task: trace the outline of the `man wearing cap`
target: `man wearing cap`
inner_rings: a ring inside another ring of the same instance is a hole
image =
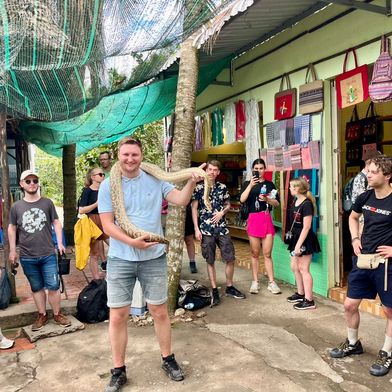
[[[14,266],[17,260],[16,245],[16,239],[18,234],[19,256],[21,265],[31,287],[33,298],[39,313],[37,318],[32,327],[33,332],[39,330],[49,321],[46,311],[46,297],[53,311],[55,323],[63,327],[71,326],[71,322],[60,312],[60,305],[61,297],[57,261],[52,235],[52,224],[56,235],[59,252],[65,254],[65,249],[62,243],[62,227],[53,203],[50,199],[41,197],[39,193],[39,176],[31,170],[26,170],[21,174],[20,185],[24,192],[24,198],[14,203],[10,210],[10,222],[8,228],[10,251],[9,259]],[[47,296],[45,289],[49,290]]]

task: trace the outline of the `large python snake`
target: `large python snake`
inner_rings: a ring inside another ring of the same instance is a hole
[[[110,174],[111,197],[115,219],[120,228],[132,238],[137,238],[144,235],[149,235],[147,241],[152,242],[157,242],[165,244],[170,243],[165,238],[157,234],[145,231],[135,226],[129,219],[126,212],[122,187],[122,175],[119,162],[118,162],[113,165]],[[188,168],[175,172],[166,172],[154,164],[142,162],[140,168],[147,173],[160,180],[176,183],[182,182],[191,178],[193,173],[194,173],[204,178],[204,190],[203,199],[206,206],[211,211],[211,203],[209,199],[209,195],[211,187],[210,181],[205,171],[200,168]]]

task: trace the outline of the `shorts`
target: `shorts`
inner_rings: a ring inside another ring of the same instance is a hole
[[[260,238],[264,238],[268,235],[275,235],[275,230],[272,219],[271,214],[267,211],[261,211],[263,212],[250,213],[247,222],[247,232],[249,236]]]
[[[108,307],[113,308],[118,308],[131,305],[136,278],[140,282],[146,302],[153,305],[160,305],[167,302],[167,268],[166,255],[164,254],[156,259],[139,261],[132,261],[109,257],[107,265],[107,287]]]
[[[98,240],[96,241],[101,240],[106,240],[110,237],[104,233],[103,228],[99,214],[91,214],[87,216],[99,227],[99,228],[102,232],[102,235],[96,239]]]
[[[58,266],[56,254],[54,253],[48,256],[39,257],[35,257],[21,256],[20,261],[24,272],[29,282],[32,292],[37,292],[42,290],[45,288],[51,291],[55,291],[59,290],[60,284],[58,272]]]
[[[229,234],[223,235],[216,234],[212,236],[207,235],[203,235],[202,238],[201,249],[202,247],[202,255],[205,259],[208,264],[213,265],[215,261],[216,253],[216,246],[218,245],[221,253],[222,261],[228,263],[235,261],[235,251],[233,243]]]
[[[348,286],[347,297],[354,299],[375,299],[377,294],[379,295],[381,302],[384,306],[392,308],[392,260],[389,258],[388,269],[388,291],[384,291],[385,264],[380,264],[378,268],[373,270],[360,269],[356,267],[357,258],[356,255],[353,259],[353,268],[348,277]]]

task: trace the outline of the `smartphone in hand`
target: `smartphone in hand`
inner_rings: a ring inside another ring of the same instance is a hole
[[[257,178],[258,180],[259,176],[259,171],[252,171],[252,176]]]

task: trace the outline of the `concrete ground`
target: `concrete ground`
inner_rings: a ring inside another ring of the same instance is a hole
[[[292,293],[293,287],[282,286],[282,295],[272,295],[266,289],[266,281],[263,277],[261,294],[255,295],[247,294],[246,300],[238,300],[222,296],[222,304],[214,308],[205,308],[206,316],[191,322],[180,322],[173,325],[173,349],[186,374],[185,381],[177,383],[169,380],[160,368],[160,354],[152,326],[138,327],[130,321],[129,326],[129,342],[126,356],[127,372],[129,381],[122,391],[146,392],[169,391],[217,391],[221,392],[280,391],[392,391],[392,371],[386,376],[379,378],[369,375],[368,370],[383,342],[384,336],[385,320],[368,314],[362,314],[360,335],[365,351],[363,355],[337,360],[330,359],[328,351],[345,338],[345,326],[342,306],[329,300],[316,297],[317,310],[295,311],[285,298]],[[69,334],[38,340],[33,348],[11,353],[0,352],[0,391],[44,392],[49,391],[103,391],[110,377],[111,357],[108,336],[108,323],[99,323]],[[237,268],[235,276],[235,286],[247,292],[251,281],[250,271]],[[199,273],[192,276],[184,265],[183,278],[196,278],[208,284],[204,261],[198,260]],[[218,263],[218,281],[224,294],[224,272],[222,263]]]

